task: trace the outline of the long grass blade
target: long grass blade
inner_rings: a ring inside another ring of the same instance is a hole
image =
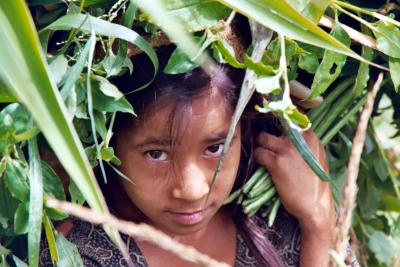
[[[39,262],[39,255],[41,235],[42,214],[43,206],[43,181],[41,169],[39,153],[38,149],[37,140],[35,136],[28,141],[29,161],[29,173],[30,189],[29,212],[28,244],[28,254],[29,262],[30,266],[38,266]]]

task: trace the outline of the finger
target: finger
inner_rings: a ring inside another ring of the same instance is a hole
[[[287,141],[285,137],[279,137],[263,132],[261,132],[257,137],[257,143],[262,147],[277,153],[285,149],[286,145],[287,145]]]
[[[254,157],[256,161],[260,164],[264,166],[269,170],[271,170],[275,165],[276,155],[277,154],[272,151],[261,147],[257,147],[254,152]]]

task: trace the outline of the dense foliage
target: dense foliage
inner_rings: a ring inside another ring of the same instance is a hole
[[[85,202],[98,211],[107,212],[107,208],[91,169],[97,167],[105,180],[104,164],[108,165],[125,178],[115,167],[121,164],[110,144],[116,112],[136,113],[112,80],[141,64],[131,56],[145,52],[154,67],[154,72],[143,86],[129,90],[143,90],[158,70],[171,74],[184,73],[208,62],[210,58],[233,67],[250,70],[256,74],[255,89],[266,97],[256,108],[261,112],[274,112],[310,163],[312,159],[297,133],[311,125],[326,146],[330,162],[330,175],[325,174],[316,163],[315,168],[321,178],[331,180],[337,201],[341,199],[341,187],[344,180],[358,118],[370,87],[379,72],[385,71],[385,79],[376,99],[372,122],[368,125],[367,139],[363,153],[358,182],[359,187],[357,207],[353,214],[352,243],[355,252],[362,266],[400,266],[400,185],[398,137],[400,133],[400,24],[397,20],[400,6],[398,1],[313,1],[291,0],[282,1],[236,0],[176,0],[154,1],[125,0],[78,0],[74,1],[56,0],[14,0],[0,2],[0,266],[26,266],[22,260],[37,267],[42,225],[54,259],[58,266],[82,266],[75,247],[55,231],[52,221],[63,220],[67,215],[43,204],[48,196],[81,204]],[[260,60],[254,60],[251,55],[254,45],[244,37],[243,29],[235,34],[236,12],[262,25],[270,27],[274,33]],[[271,192],[270,184],[253,196],[235,194],[248,211],[252,215],[260,208],[265,215],[276,212],[279,201]],[[302,115],[289,97],[290,80],[298,80],[312,89],[308,100],[324,96],[322,104]],[[178,45],[164,69],[160,69],[155,49],[172,42]],[[60,179],[62,172],[54,170],[53,152],[58,158],[72,179]],[[390,128],[394,130],[392,136],[378,137]],[[119,235],[110,231],[110,235],[117,241]],[[318,23],[329,27],[319,28]],[[268,199],[263,192],[270,192]],[[386,147],[383,142],[392,142]],[[273,215],[267,218],[272,223]]]

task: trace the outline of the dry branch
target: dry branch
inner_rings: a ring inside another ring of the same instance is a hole
[[[335,234],[335,242],[334,247],[336,252],[343,261],[344,259],[346,250],[345,249],[349,239],[348,235],[351,226],[352,212],[355,207],[358,188],[357,187],[357,179],[361,154],[363,149],[366,136],[366,131],[369,119],[372,112],[375,96],[381,85],[383,78],[383,74],[380,73],[371,91],[368,96],[364,109],[361,114],[360,119],[355,136],[353,140],[353,146],[348,165],[348,171],[343,190],[343,198],[340,204],[340,209],[337,228]]]
[[[59,209],[69,214],[94,224],[99,224],[110,227],[121,232],[126,234],[139,240],[148,242],[175,254],[181,258],[190,262],[196,263],[201,266],[210,267],[228,267],[227,263],[222,263],[215,260],[206,255],[199,252],[193,247],[184,245],[176,241],[167,235],[144,223],[137,224],[129,221],[120,220],[110,214],[103,215],[88,208],[68,202],[57,200],[53,198],[48,198],[46,201],[46,206],[49,207]]]

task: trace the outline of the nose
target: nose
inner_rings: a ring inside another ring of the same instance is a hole
[[[172,191],[173,198],[189,201],[196,201],[202,199],[205,195],[209,193],[210,187],[207,175],[205,170],[195,162],[191,162],[184,165],[185,166],[180,166],[180,174],[174,179],[174,183]]]

